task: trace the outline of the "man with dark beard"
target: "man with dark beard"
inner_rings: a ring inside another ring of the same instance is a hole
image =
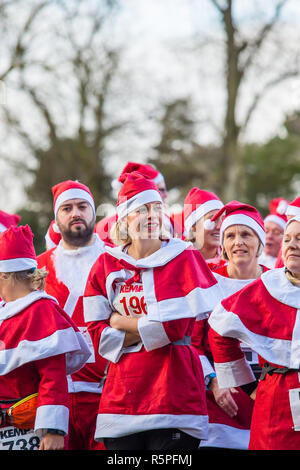
[[[94,231],[96,218],[94,200],[88,187],[77,181],[68,180],[58,184],[52,188],[54,203],[54,210],[56,229],[61,233],[61,240],[58,245],[42,254],[38,258],[38,268],[44,267],[48,273],[45,288],[46,292],[56,298],[59,304],[68,314],[80,329],[91,348],[92,354],[85,366],[76,373],[68,376],[70,405],[70,416],[68,442],[66,442],[66,450],[92,450],[103,449],[103,445],[98,443],[94,439],[97,413],[102,389],[99,383],[99,378],[103,377],[107,362],[93,348],[83,317],[83,295],[88,275],[95,261],[104,251],[104,243]]]

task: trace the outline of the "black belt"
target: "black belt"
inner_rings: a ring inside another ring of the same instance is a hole
[[[271,375],[272,377],[273,373],[280,374],[286,374],[292,372],[300,372],[300,369],[294,369],[286,367],[280,367],[272,366],[268,363],[265,363],[262,370],[259,380],[260,381],[264,380],[267,374]]]

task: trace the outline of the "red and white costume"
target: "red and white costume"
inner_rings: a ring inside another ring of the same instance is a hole
[[[241,389],[239,389],[239,394],[234,394],[233,397],[238,406],[238,415],[234,418],[230,418],[216,403],[212,392],[208,389],[206,394],[209,418],[209,437],[207,441],[201,442],[200,447],[217,447],[239,449],[247,449],[249,444],[251,419],[253,404],[253,400]],[[203,327],[200,322],[195,325],[192,344],[199,350],[204,373],[204,377],[215,371],[212,366],[213,360],[207,337],[209,326],[204,324]],[[254,279],[243,280],[230,278],[227,271],[227,266],[222,266],[213,272],[217,280],[224,299],[237,292],[254,280]],[[257,354],[243,343],[241,343],[241,347],[245,354],[249,365],[254,367],[258,365],[258,358]],[[205,334],[202,333],[201,329],[205,329]],[[202,336],[204,342],[199,341]],[[207,319],[202,321],[207,324]],[[264,272],[268,269],[263,267]]]
[[[100,257],[92,269],[87,285],[84,300],[85,318],[96,349],[111,362],[100,405],[95,438],[99,440],[105,437],[117,437],[149,429],[173,427],[178,428],[202,440],[207,437],[207,419],[203,373],[197,353],[190,346],[182,344],[183,339],[191,335],[195,319],[202,319],[215,303],[219,292],[217,284],[201,255],[192,246],[178,239],[171,239],[152,255],[137,261],[122,251],[121,247],[111,248],[107,247],[107,253]],[[138,325],[141,341],[136,345],[126,348],[122,348],[125,332],[110,328],[108,321],[111,313],[117,309],[123,315],[129,314],[124,310],[125,302],[130,314],[140,315]],[[141,283],[132,287],[125,287],[133,281]],[[137,293],[144,298],[137,301]],[[125,297],[126,289],[129,295]],[[135,297],[134,302],[130,298]]]
[[[68,391],[66,373],[74,372],[82,367],[90,355],[90,351],[81,333],[58,305],[55,299],[47,295],[42,291],[35,291],[26,296],[11,302],[6,303],[2,301],[0,305],[0,334],[2,347],[0,351],[0,400],[20,399],[37,392],[39,401],[35,422],[35,432],[40,435],[45,429],[50,428],[58,429],[68,433],[69,409]]]
[[[95,439],[112,438],[160,428],[177,428],[198,439],[205,439],[207,435],[207,417],[203,371],[197,353],[190,345],[190,338],[195,320],[205,317],[219,297],[219,289],[216,281],[200,253],[194,249],[192,245],[174,238],[162,242],[159,249],[147,257],[136,260],[126,253],[126,247],[106,247],[106,252],[97,261],[93,267],[87,283],[84,299],[84,314],[96,350],[110,361],[109,369],[100,404]],[[117,214],[120,219],[144,205],[152,202],[163,203],[154,183],[136,171],[128,175],[118,195]],[[127,315],[138,317],[138,329],[141,341],[129,347],[123,347],[125,332],[109,326],[110,314],[115,311]]]
[[[201,442],[200,446],[217,447],[239,449],[247,449],[249,443],[251,418],[254,401],[240,388],[239,393],[231,395],[238,405],[238,413],[236,417],[230,418],[217,404],[211,391],[207,389],[207,402],[209,418],[209,440]],[[211,223],[224,213],[225,215],[220,228],[221,238],[221,244],[223,241],[224,230],[232,225],[241,224],[251,227],[258,235],[263,245],[265,240],[265,235],[263,231],[263,220],[257,211],[253,207],[234,201],[227,204],[212,218]],[[223,300],[239,291],[255,279],[237,279],[229,277],[227,265],[219,264],[211,269],[218,283]],[[197,323],[193,335],[193,343],[197,348],[201,355],[200,355],[205,377],[214,371],[212,366],[213,360],[210,348],[208,342],[208,335],[209,325],[203,325],[206,333],[204,336],[205,341],[201,344],[199,340],[199,328]],[[255,369],[258,369],[258,355],[253,351],[247,345],[242,343],[241,347],[244,352],[250,366]],[[267,270],[263,265],[263,273]]]
[[[48,294],[56,298],[59,304],[74,322],[82,333],[90,347],[91,355],[85,365],[77,372],[68,376],[68,385],[70,396],[70,425],[69,448],[73,449],[82,448],[83,443],[75,437],[81,434],[88,443],[84,444],[90,449],[97,445],[93,438],[96,415],[102,390],[99,382],[103,376],[107,361],[94,351],[91,339],[88,333],[83,313],[83,296],[86,283],[89,273],[96,260],[104,251],[104,242],[94,233],[94,242],[90,245],[71,250],[65,249],[61,240],[58,246],[38,256],[38,268],[44,267],[48,273],[45,285],[45,289]],[[78,182],[72,182],[71,186],[77,190],[76,196],[83,199],[86,197],[84,191],[78,192]],[[72,198],[72,194],[68,188],[66,198]],[[67,190],[63,188],[62,196]]]
[[[260,279],[256,280],[237,293],[222,301],[211,314],[209,322],[211,328],[209,334],[218,380],[221,387],[234,387],[253,381],[253,375],[251,369],[245,360],[244,355],[240,347],[240,341],[246,344],[260,356],[261,363],[267,362],[272,365],[292,369],[299,369],[300,360],[299,347],[299,313],[300,305],[299,288],[288,281],[285,275],[284,267],[264,272]],[[276,450],[300,449],[299,396],[300,387],[299,372],[292,371],[286,374],[267,374],[265,380],[260,381],[258,385],[252,419],[249,449]]]
[[[84,367],[76,373],[68,377],[69,389],[69,393],[88,392],[101,394],[102,388],[99,387],[99,376],[104,373],[107,361],[102,358],[98,354],[95,356],[91,340],[88,334],[83,312],[83,296],[88,276],[91,269],[96,260],[104,251],[104,244],[95,233],[94,235],[94,243],[88,246],[79,248],[75,250],[65,250],[61,241],[57,247],[47,251],[37,257],[38,265],[39,268],[45,267],[48,273],[45,284],[45,289],[48,294],[56,298],[59,304],[75,323],[83,334],[91,349],[91,356]]]
[[[8,408],[3,403],[18,400],[34,393],[38,393],[38,406],[36,414],[34,431],[42,436],[48,428],[58,429],[68,434],[69,411],[68,394],[66,374],[74,372],[82,367],[91,354],[88,345],[75,325],[58,305],[56,299],[48,295],[43,291],[37,290],[9,302],[1,301],[0,306],[0,335],[1,339],[0,358],[0,400],[3,408]],[[35,270],[37,263],[34,248],[32,243],[33,235],[28,225],[24,227],[11,227],[0,235],[1,252],[0,257],[0,272],[4,273]]]

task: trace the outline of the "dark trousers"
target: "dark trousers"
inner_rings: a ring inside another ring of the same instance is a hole
[[[178,451],[183,450],[197,450],[200,444],[200,440],[186,433],[174,428],[169,428],[167,429],[157,429],[145,431],[116,438],[104,438],[104,445],[107,450],[174,450]]]

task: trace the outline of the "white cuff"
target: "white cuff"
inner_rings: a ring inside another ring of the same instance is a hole
[[[223,363],[214,363],[216,373],[218,382],[220,388],[224,388],[237,387],[255,381],[255,378],[251,368],[244,357],[234,361]]]
[[[200,359],[203,371],[204,377],[205,377],[215,372],[214,368],[213,367],[210,363],[208,359],[205,355],[199,355],[199,359]]]
[[[118,362],[119,359],[122,354],[122,350],[125,336],[125,331],[118,330],[114,328],[108,327],[102,331],[99,344],[99,354],[108,360],[114,363]]]
[[[149,320],[147,316],[144,316],[138,319],[138,330],[142,341],[146,351],[149,351],[160,348],[168,344],[170,344],[170,340],[167,335],[164,328],[162,323],[154,321]]]
[[[60,430],[68,434],[69,410],[66,406],[62,405],[42,405],[37,408],[34,430],[37,435],[41,437],[45,434],[45,430],[50,428]]]

